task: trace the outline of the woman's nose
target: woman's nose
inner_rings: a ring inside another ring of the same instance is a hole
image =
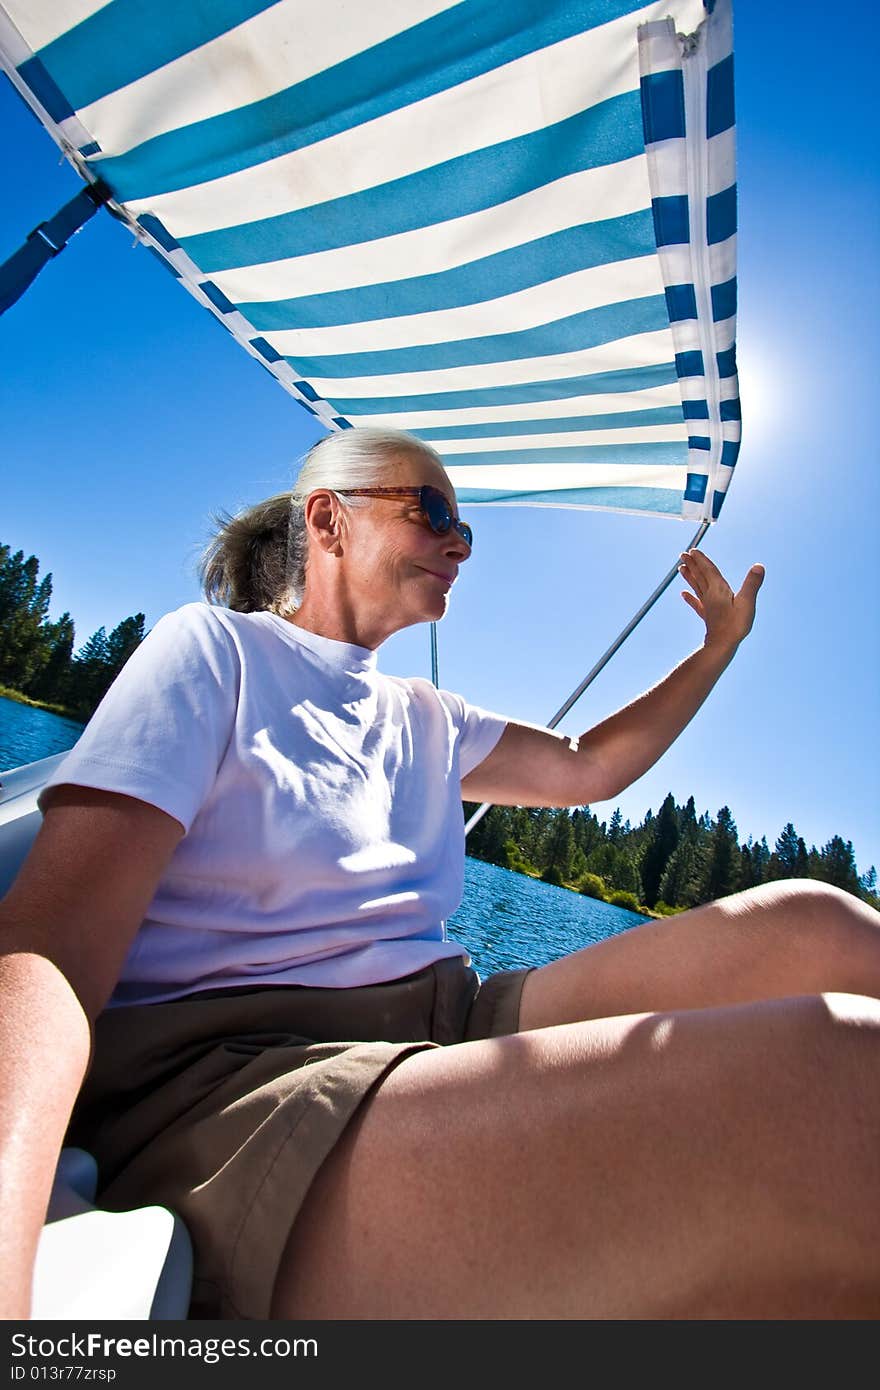
[[[454,555],[458,557],[460,561],[466,560],[471,554],[471,547],[464,538],[455,529],[451,527],[446,538],[447,543],[445,552],[451,556]]]

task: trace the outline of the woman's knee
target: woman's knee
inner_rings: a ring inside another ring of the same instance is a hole
[[[766,884],[743,893],[733,900],[736,912],[753,924],[755,941],[763,947],[783,952],[831,971],[819,985],[829,989],[880,992],[880,915],[855,896],[827,883],[814,880],[788,879]]]
[[[821,880],[791,878],[772,881],[742,892],[734,898],[748,909],[777,914],[793,912],[804,917],[815,917],[818,921],[837,920],[874,921],[875,926],[880,924],[880,916],[854,895]]]

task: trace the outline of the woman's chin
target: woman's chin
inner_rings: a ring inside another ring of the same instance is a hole
[[[437,622],[445,616],[449,605],[449,592],[433,598],[423,605],[421,621],[426,622]]]
[[[440,577],[423,571],[418,585],[411,590],[410,598],[415,600],[414,606],[418,612],[418,617],[414,616],[410,621],[417,622],[435,622],[445,617],[449,604],[452,585]]]

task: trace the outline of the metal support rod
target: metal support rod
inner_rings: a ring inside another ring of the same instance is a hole
[[[438,646],[437,631],[437,626],[436,622],[432,622],[430,626],[431,638],[431,657],[432,679],[435,688],[439,688]]]
[[[561,721],[669,586],[678,573],[678,561],[672,568],[588,674],[548,722],[546,727],[551,730]],[[492,803],[482,803],[464,826],[466,836],[491,808]],[[686,549],[697,548],[710,525],[709,521],[703,521]]]

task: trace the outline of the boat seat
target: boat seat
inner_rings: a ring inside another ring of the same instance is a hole
[[[192,1284],[192,1249],[189,1235],[181,1219],[165,1207],[151,1206],[120,1212],[104,1211],[94,1205],[98,1176],[95,1159],[83,1150],[71,1147],[62,1150],[35,1262],[31,1316],[33,1320],[186,1320]]]

